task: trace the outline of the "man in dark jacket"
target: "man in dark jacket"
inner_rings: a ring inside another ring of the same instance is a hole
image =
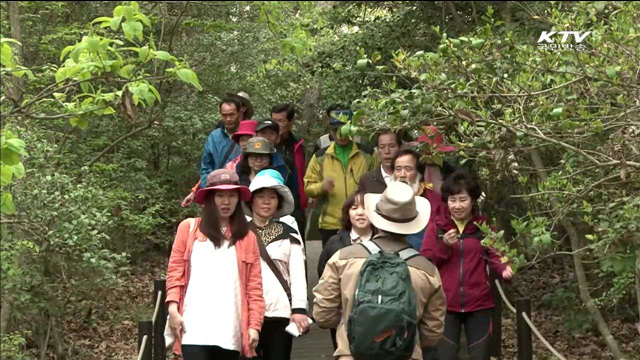
[[[398,134],[388,130],[383,130],[378,134],[376,144],[378,156],[381,162],[380,166],[362,175],[359,183],[358,190],[363,193],[374,193],[378,194],[383,193],[386,188],[393,180],[393,176],[394,170],[392,166],[392,161],[396,154],[401,149],[402,139]]]

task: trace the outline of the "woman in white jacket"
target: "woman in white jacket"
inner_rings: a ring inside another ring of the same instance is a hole
[[[308,302],[304,250],[297,230],[277,219],[289,214],[294,208],[294,201],[291,192],[284,184],[282,177],[277,170],[266,169],[256,174],[249,187],[252,193],[252,200],[247,204],[252,214],[250,228],[256,235],[261,256],[261,266],[263,282],[263,293],[265,301],[265,316],[259,343],[256,351],[261,360],[289,360],[292,347],[292,336],[284,330],[291,323],[295,323],[300,334],[307,332],[309,327],[307,314]]]

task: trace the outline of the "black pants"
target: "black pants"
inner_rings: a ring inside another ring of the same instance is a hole
[[[333,345],[334,351],[337,350],[337,329],[332,329],[334,328],[330,329],[330,334]]]
[[[238,360],[241,354],[237,351],[228,350],[217,346],[191,345],[182,345],[181,349],[184,360]]]
[[[290,324],[290,319],[280,318],[273,318],[265,317],[260,335],[257,349],[258,359],[265,360],[291,360],[292,341],[293,337],[284,330]]]
[[[333,236],[337,234],[339,230],[338,229],[334,230],[319,229],[320,235],[321,233],[322,245],[323,250],[325,246],[329,239]]]
[[[445,319],[445,327],[443,337],[439,342],[437,352],[438,360],[457,360],[460,343],[461,330],[464,325],[467,342],[468,356],[468,360],[489,360],[489,339],[492,329],[492,317],[493,309],[487,309],[467,313],[451,312],[447,312]]]

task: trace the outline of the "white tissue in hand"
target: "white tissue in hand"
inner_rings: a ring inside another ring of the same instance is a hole
[[[293,336],[295,337],[299,337],[300,335],[297,325],[294,323],[292,322],[284,329]],[[308,323],[310,326],[313,322],[314,321],[310,318],[308,318]]]

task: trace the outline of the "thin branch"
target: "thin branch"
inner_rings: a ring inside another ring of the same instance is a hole
[[[520,93],[500,94],[496,93],[492,94],[474,94],[458,93],[454,96],[478,97],[490,97],[494,96],[501,97],[522,97],[535,96],[543,94],[554,91],[572,84],[585,79],[585,77],[583,76],[551,88],[535,92],[529,93]]]

